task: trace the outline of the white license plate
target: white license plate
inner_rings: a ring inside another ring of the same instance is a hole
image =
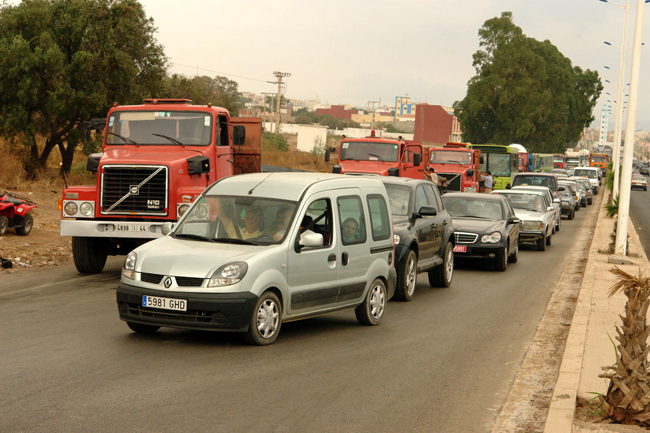
[[[454,246],[454,247],[453,251],[456,252],[465,253],[466,251],[466,246]]]
[[[149,225],[145,224],[116,224],[116,231],[121,232],[147,232],[149,229]]]
[[[144,307],[164,309],[180,311],[187,311],[187,301],[182,299],[165,298],[161,297],[142,295],[142,306]]]

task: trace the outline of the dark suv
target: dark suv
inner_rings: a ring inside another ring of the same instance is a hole
[[[433,286],[448,287],[452,282],[454,263],[453,249],[454,245],[454,234],[451,222],[451,217],[445,209],[438,188],[431,181],[392,177],[380,177],[386,187],[391,207],[395,236],[397,279],[395,298],[399,300],[410,301],[415,290],[418,272],[428,272],[429,284]]]

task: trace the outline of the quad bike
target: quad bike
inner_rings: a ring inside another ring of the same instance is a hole
[[[38,205],[28,199],[6,191],[0,196],[0,236],[4,236],[8,228],[15,228],[17,235],[25,236],[29,234],[33,227],[33,217],[29,212]]]

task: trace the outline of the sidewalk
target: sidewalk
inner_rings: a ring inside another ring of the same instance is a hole
[[[598,252],[607,250],[615,221],[606,217],[604,207],[599,210],[598,218],[579,295],[552,399],[543,433],[634,432],[648,431],[640,427],[600,423],[587,423],[573,419],[577,397],[590,401],[598,393],[606,393],[609,381],[598,377],[603,371],[601,367],[611,365],[615,362],[614,348],[608,336],[615,340],[616,332],[615,327],[621,323],[620,315],[624,315],[624,308],[627,298],[621,291],[611,298],[607,296],[610,287],[617,282],[616,277],[608,271],[615,266],[633,275],[637,275],[640,268],[645,276],[650,275],[650,264],[631,221],[628,230],[629,238],[628,257],[634,264],[616,264],[608,262],[609,255]]]

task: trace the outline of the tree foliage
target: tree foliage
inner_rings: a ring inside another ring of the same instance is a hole
[[[103,117],[114,102],[135,103],[160,91],[167,61],[162,48],[154,38],[155,27],[152,19],[147,18],[141,5],[135,0],[24,0],[16,6],[2,6],[0,10],[0,128],[0,135],[10,140],[19,139],[29,150],[29,158],[24,162],[27,173],[33,175],[36,169],[43,167],[53,149],[58,147],[62,157],[64,171],[69,171],[74,151],[81,137],[81,123],[93,117]],[[45,137],[45,146],[40,152],[36,140],[37,135]]]
[[[562,55],[556,47],[547,40],[542,42],[525,36],[522,30],[512,22],[512,12],[503,12],[500,17],[487,20],[479,31],[480,49],[473,56],[473,64],[477,74],[469,80],[466,97],[454,103],[455,113],[462,125],[464,141],[479,143],[495,143],[500,144],[521,143],[534,152],[562,152],[579,140],[583,129],[593,121],[592,111],[603,88],[597,72],[573,67],[570,60]]]
[[[206,76],[187,77],[179,74],[173,74],[172,76],[165,79],[164,91],[160,97],[175,98],[184,98],[192,100],[194,104],[205,105],[212,102],[212,105],[227,108],[232,116],[237,116],[239,112],[241,95],[238,89],[238,83],[223,76],[217,76],[213,78]]]

